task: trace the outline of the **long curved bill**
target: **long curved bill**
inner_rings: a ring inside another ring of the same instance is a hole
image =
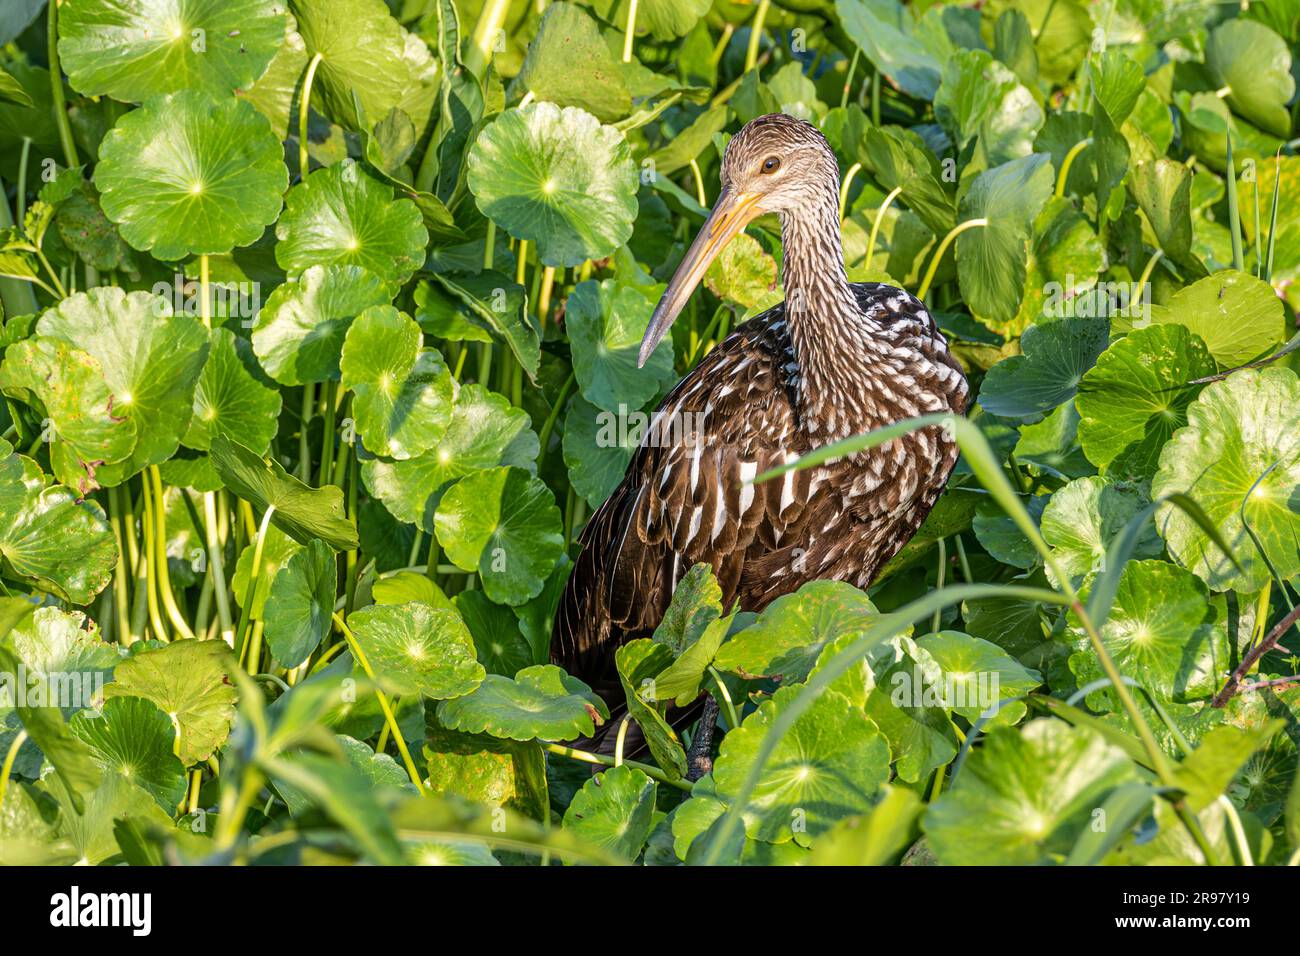
[[[651,318],[639,351],[638,367],[642,367],[683,309],[711,263],[732,238],[763,211],[758,204],[761,194],[738,192],[724,187],[708,218],[697,235],[668,285]]]

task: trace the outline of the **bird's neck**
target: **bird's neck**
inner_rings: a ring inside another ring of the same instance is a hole
[[[862,313],[846,274],[839,224],[838,193],[829,183],[815,203],[781,216],[785,310],[799,371],[799,405],[806,424],[829,434],[840,431],[844,424],[835,420],[835,410],[843,406],[842,395],[865,377],[879,347],[879,325]]]

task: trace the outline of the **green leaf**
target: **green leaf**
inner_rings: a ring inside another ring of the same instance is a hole
[[[914,843],[919,833],[919,823],[924,807],[917,795],[909,789],[884,785],[879,801],[868,812],[860,816],[847,818],[835,825],[817,845],[806,863],[811,866],[881,866],[895,862],[907,847]]]
[[[1151,317],[1154,323],[1183,325],[1202,339],[1219,365],[1230,368],[1239,366],[1268,354],[1288,336],[1283,305],[1269,284],[1246,273],[1223,270],[1176,291],[1166,305],[1152,306]]]
[[[610,255],[630,238],[636,211],[637,174],[631,152],[621,133],[580,109],[540,102],[508,110],[486,126],[475,140],[468,157],[468,183],[482,212],[515,237],[536,243],[539,261],[544,265],[568,267]]]
[[[844,30],[875,67],[908,95],[927,101],[933,99],[939,85],[945,41],[940,41],[936,34],[916,30],[910,9],[895,0],[836,0],[835,8]]]
[[[358,266],[349,265],[311,266],[295,281],[284,283],[272,293],[259,313],[251,337],[253,349],[266,373],[285,386],[339,379],[340,357],[348,328],[357,316],[370,307],[388,304],[391,295],[383,280]]]
[[[290,190],[285,199],[286,208],[276,225],[276,263],[294,278],[314,266],[359,266],[395,287],[404,284],[423,263],[428,236],[419,209],[406,198],[395,198],[393,189],[353,162],[346,161],[313,172]]]
[[[541,358],[540,333],[529,314],[524,289],[500,273],[486,269],[475,275],[440,271],[433,275],[434,280],[463,305],[462,314],[470,326],[487,330],[489,338],[465,337],[489,342],[494,338],[505,342],[530,379],[535,382]]]
[[[105,214],[119,226],[122,236],[131,246],[166,262],[192,255],[225,254],[237,246],[252,245],[281,212],[282,195],[289,182],[281,145],[267,120],[249,104],[232,98],[214,100],[200,91],[188,89],[155,99],[120,118],[101,142],[95,176]]]
[[[1185,791],[1188,805],[1193,812],[1199,812],[1220,797],[1253,754],[1265,746],[1287,723],[1283,720],[1270,720],[1260,726],[1247,729],[1231,726],[1220,726],[1209,731],[1194,750],[1174,770],[1180,787]]]
[[[1075,403],[1079,413],[1078,438],[1090,461],[1099,467],[1145,479],[1155,474],[1161,450],[1174,431],[1186,423],[1186,410],[1201,388],[1191,382],[1217,371],[1213,358],[1199,337],[1179,325],[1158,325],[1136,329],[1107,348],[1083,377]]]
[[[88,746],[95,760],[107,774],[125,779],[149,793],[163,810],[173,813],[185,793],[185,768],[172,750],[178,734],[171,719],[151,701],[138,697],[114,697],[104,702],[101,712],[84,711],[74,716],[69,724],[70,732]]]
[[[174,454],[191,420],[196,388],[210,348],[205,328],[191,315],[172,315],[166,300],[141,292],[126,293],[116,287],[100,287],[68,297],[42,316],[35,327],[38,337],[57,340],[88,353],[98,364],[111,396],[105,412],[111,419],[124,420],[133,437],[130,453],[108,460],[108,468],[81,457],[80,435],[73,439],[73,448],[63,449],[56,436],[54,469],[64,481],[89,479],[104,485],[117,484],[146,467],[166,460]],[[67,459],[75,456],[80,468]]]
[[[346,515],[341,490],[334,485],[312,488],[287,473],[275,458],[264,459],[241,444],[219,435],[211,443],[211,459],[224,484],[236,495],[263,509],[274,505],[273,522],[302,545],[317,537],[340,551],[358,547],[354,520]]]
[[[529,91],[539,100],[548,101],[562,107],[579,107],[603,122],[614,122],[627,117],[632,110],[632,99],[619,61],[606,43],[596,22],[579,6],[564,1],[548,5],[511,87],[511,98]],[[638,7],[638,27],[642,24]]]
[[[936,855],[943,865],[1035,865],[1062,861],[1082,833],[1093,824],[1092,813],[1116,787],[1136,780],[1135,770],[1124,754],[1090,729],[1073,728],[1062,721],[1042,717],[1016,729],[999,727],[986,736],[981,747],[973,751],[948,792],[930,806],[922,824]]]
[[[1300,552],[1295,545],[1300,519],[1292,507],[1300,480],[1300,450],[1293,439],[1300,426],[1300,383],[1290,369],[1276,367],[1236,372],[1228,379],[1210,384],[1187,409],[1188,425],[1175,433],[1164,449],[1151,487],[1154,499],[1177,491],[1189,494],[1219,529],[1245,569],[1240,572],[1189,516],[1168,504],[1157,514],[1157,524],[1174,559],[1203,579],[1212,590],[1256,591],[1270,579],[1269,569],[1250,537],[1241,515],[1260,540],[1264,555],[1284,580],[1300,571]]]
[[[1120,672],[1160,698],[1182,701],[1211,694],[1220,676],[1231,668],[1230,650],[1223,632],[1212,630],[1207,623],[1208,596],[1204,584],[1191,573],[1161,560],[1130,561],[1123,570],[1112,609],[1101,629],[1101,639]],[[1070,658],[1070,668],[1081,686],[1105,676],[1077,617],[1069,616],[1077,650]],[[1096,710],[1107,709],[1107,691],[1098,691],[1088,696],[1089,706]]]
[[[897,778],[915,784],[956,758],[960,742],[945,707],[948,697],[941,670],[925,649],[908,637],[899,637],[893,643],[893,655],[871,664],[875,687],[869,687],[865,698],[865,712],[884,734],[895,757]]]
[[[469,474],[446,492],[438,506],[434,521],[438,540],[453,563],[465,570],[478,572],[484,591],[494,602],[519,605],[540,593],[548,575],[563,552],[564,544],[560,512],[547,485],[519,467],[501,467]]]
[[[298,88],[308,61],[308,56],[303,38],[297,29],[297,19],[287,12],[284,17],[284,35],[270,63],[253,84],[235,89],[235,95],[249,102],[270,121],[277,136],[282,140],[288,137],[291,118],[296,118]]]
[[[229,675],[236,666],[229,648],[221,640],[179,640],[157,649],[142,651],[118,664],[114,673],[114,681],[105,687],[107,697],[135,696],[151,701],[170,717],[179,733],[178,756],[187,767],[205,760],[226,741],[234,717],[237,694]]]
[[[422,349],[421,328],[411,319],[391,306],[374,306],[359,315],[348,329],[340,363],[342,385],[354,392],[352,411],[357,431],[365,441],[365,448],[373,454],[402,460],[415,457],[436,446],[450,423],[453,395],[453,381],[439,351]]]
[[[583,682],[566,674],[555,665],[535,665],[519,671],[513,679],[493,674],[487,675],[477,689],[469,695],[441,703],[437,712],[439,720],[447,727],[471,733],[487,733],[493,736],[519,740],[568,740],[589,735],[610,716],[604,702]]]
[[[973,724],[982,716],[990,715],[993,707],[1001,707],[988,726],[999,726],[1017,722],[1026,712],[1024,703],[1001,704],[1006,701],[1024,696],[1042,684],[1043,679],[1037,671],[1026,667],[994,643],[956,631],[946,630],[920,638],[918,645],[939,667],[943,676],[946,707]]]
[[[1042,514],[1041,531],[1044,539],[1051,548],[1056,563],[1068,577],[1070,585],[1077,589],[1091,573],[1106,570],[1107,552],[1133,518],[1150,504],[1142,486],[1128,482],[1118,482],[1102,477],[1084,477],[1070,482],[1053,494]],[[1161,543],[1154,529],[1149,526],[1140,533],[1133,555],[1140,558],[1156,557],[1162,553]],[[1055,584],[1055,572],[1048,567],[1047,572]]]
[[[487,672],[512,677],[521,669],[533,663],[532,649],[520,629],[518,621],[511,609],[491,602],[480,589],[463,591],[454,598],[454,605],[472,636],[477,658]]]
[[[270,63],[285,33],[284,9],[270,0],[234,0],[217,4],[172,0],[153,0],[146,4],[121,3],[116,0],[79,0],[59,13],[59,58],[73,88],[88,96],[108,95],[125,102],[139,102],[157,95],[189,89],[201,90],[217,98],[252,85]]]
[[[956,259],[961,289],[975,315],[1004,323],[1014,317],[1021,301],[1027,269],[1027,245],[1035,219],[1052,192],[1053,176],[1049,155],[1031,154],[977,174],[959,203],[959,218],[963,221],[982,218],[988,222],[985,226],[965,229],[956,239]]]
[[[64,485],[51,485],[34,461],[15,453],[7,441],[0,440],[0,553],[13,574],[74,604],[87,604],[110,582],[118,554],[115,537],[99,504],[82,498]]]
[[[972,140],[978,139],[978,150],[990,166],[1033,153],[1034,137],[1044,120],[1043,111],[1027,88],[1020,83],[1015,74],[982,49],[956,51],[943,65],[942,81],[933,101],[936,117],[949,135],[959,153],[965,150]]]
[[[622,480],[640,442],[641,430],[633,427],[617,428],[620,422],[627,423],[627,419],[597,408],[579,395],[575,395],[568,404],[564,420],[562,452],[570,483],[575,492],[583,496],[593,509],[599,507]]]
[[[239,554],[231,581],[231,588],[238,604],[250,612],[254,619],[265,619],[265,605],[275,578],[293,556],[302,550],[302,545],[273,524],[268,527],[264,540],[258,578],[251,603],[247,599],[249,582],[252,575],[253,560],[256,550],[256,541],[250,541]]]
[[[724,618],[717,618],[710,621],[696,640],[692,643],[668,666],[654,678],[654,700],[675,700],[678,707],[688,706],[699,694],[707,671],[713,661],[718,649],[729,635],[742,628],[754,616],[737,613]]]
[[[754,624],[738,633],[719,650],[714,663],[719,669],[733,672],[747,678],[767,676],[791,683],[801,681],[807,677],[823,648],[843,634],[861,631],[881,617],[869,597],[852,585],[834,581],[816,581],[804,585],[796,592],[773,601]]]
[[[274,573],[265,601],[263,617],[267,642],[273,656],[282,667],[293,668],[304,662],[330,631],[335,597],[337,570],[333,551],[321,541],[313,540],[290,556],[284,566]]]
[[[589,779],[574,797],[564,815],[563,826],[590,842],[631,862],[638,857],[648,837],[653,824],[657,786],[642,770],[618,765]]]
[[[376,605],[353,612],[348,623],[373,670],[383,684],[391,684],[396,693],[404,696],[417,693],[436,700],[443,700],[471,693],[483,680],[486,671],[476,660],[473,639],[457,613],[413,601],[402,605]]]
[[[804,846],[845,818],[863,813],[872,807],[876,793],[888,779],[890,754],[886,740],[874,723],[845,696],[835,691],[824,692],[780,740],[771,758],[766,763],[745,811],[745,829],[751,838],[773,843],[784,843],[794,839]],[[759,744],[782,708],[801,691],[797,688],[782,688],[724,738],[713,773],[718,795],[727,800],[740,790],[757,755]]]
[[[508,808],[529,815],[542,813],[547,805],[547,780],[544,754],[536,744],[502,740],[486,734],[469,734],[447,729],[439,724],[431,708],[426,716],[427,728],[423,753],[427,763],[429,789],[435,793],[450,794],[487,806]]]
[[[615,652],[615,661],[619,679],[624,691],[629,715],[638,725],[655,760],[672,779],[681,779],[687,772],[686,755],[676,733],[660,711],[650,702],[659,698],[655,677],[673,661],[672,652],[666,646],[643,637],[621,645]]]
[[[382,0],[291,0],[289,5],[309,53],[321,56],[313,87],[313,101],[331,121],[357,132],[382,119],[395,106],[415,123],[417,137],[424,134],[437,100],[440,82],[439,66],[422,39],[401,27]],[[357,115],[358,105],[364,116]]]
[[[281,394],[267,379],[256,359],[249,341],[224,328],[217,328],[210,331],[211,346],[194,394],[193,413],[182,441],[186,447],[207,452],[214,436],[221,435],[241,441],[260,454],[265,454],[278,430],[278,420],[282,404]]]
[[[12,103],[28,108],[35,108],[35,103],[20,81],[5,69],[0,68],[0,101]]]
[[[1285,41],[1264,24],[1243,17],[1221,22],[1211,34],[1205,50],[1206,66],[1216,87],[1228,90],[1227,101],[1234,111],[1268,132],[1284,138],[1290,135],[1292,123],[1287,106],[1296,94],[1296,84],[1291,72],[1292,57]]]
[[[673,351],[670,339],[665,337],[651,355],[643,370],[637,366],[639,349],[655,305],[642,290],[608,278],[602,282],[592,280],[579,284],[570,296],[566,308],[566,324],[573,350],[574,371],[583,396],[594,405],[608,412],[622,414],[631,409],[639,409],[658,393],[661,382],[673,375]]]
[[[698,563],[691,567],[674,588],[670,603],[654,632],[654,641],[667,645],[674,655],[680,655],[700,638],[707,627],[722,615],[722,591],[710,564]]]
[[[988,412],[1003,417],[1036,420],[1058,406],[1073,398],[1085,374],[1096,362],[1108,343],[1108,323],[1105,319],[1066,318],[1027,328],[1021,339],[1022,354],[1005,358],[988,371],[980,391],[980,404]]]
[[[437,448],[415,458],[391,462],[369,460],[362,463],[362,474],[366,486],[398,520],[415,524],[427,533],[434,533],[435,512],[447,487],[457,479],[502,465],[516,466],[531,471],[535,470],[538,451],[538,439],[524,410],[511,406],[508,400],[478,384],[460,386],[452,411],[450,423]]]
[[[1192,255],[1192,226],[1190,212],[1192,172],[1180,162],[1162,157],[1155,160],[1135,164],[1129,172],[1128,187],[1151,227],[1158,245],[1170,259],[1187,269],[1196,277],[1204,274],[1204,268]]]

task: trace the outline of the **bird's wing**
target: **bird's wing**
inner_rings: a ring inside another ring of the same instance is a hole
[[[734,599],[746,553],[758,534],[779,538],[782,528],[797,520],[808,499],[809,473],[790,473],[786,479],[755,485],[745,483],[767,469],[792,459],[806,449],[787,446],[796,434],[793,392],[787,379],[791,361],[779,307],[743,325],[701,361],[660,404],[620,486],[593,515],[581,537],[582,550],[559,607],[553,638],[553,657],[569,669],[584,674],[597,674],[618,642],[653,629],[663,616],[677,582],[695,563],[707,562],[718,576],[726,603]]]

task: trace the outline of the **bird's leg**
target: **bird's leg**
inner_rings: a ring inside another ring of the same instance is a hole
[[[693,783],[712,771],[713,766],[712,753],[712,741],[719,710],[718,704],[710,694],[706,699],[701,717],[687,755],[687,780]]]

